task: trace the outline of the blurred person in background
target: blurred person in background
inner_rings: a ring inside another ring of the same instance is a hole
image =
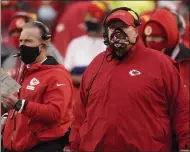
[[[103,42],[102,34],[102,22],[104,17],[108,10],[107,9],[103,3],[99,2],[90,2],[84,15],[85,15],[85,25],[87,30],[87,34],[76,38],[72,40],[68,46],[64,64],[66,69],[71,73],[74,86],[74,100],[76,101],[79,97],[79,89],[83,73],[87,67],[94,58],[97,55],[101,52],[105,50],[105,46]]]
[[[85,15],[87,8],[88,10],[89,3],[91,3],[91,1],[71,1],[71,3],[67,4],[67,5],[64,9],[64,10],[60,16],[56,26],[53,32],[52,42],[61,53],[63,57],[65,57],[68,45],[73,39],[83,35],[86,35],[88,32],[85,23]],[[99,3],[101,3],[105,4],[106,7],[109,8],[107,1],[99,1]]]
[[[1,30],[2,38],[2,42],[6,44],[7,42],[8,44],[8,27],[11,21],[11,19],[15,13],[16,13],[18,9],[17,4],[18,6],[18,1],[15,1],[8,0],[4,1],[1,1]]]
[[[84,19],[84,14],[89,2],[81,1],[77,2],[74,2],[67,5],[63,13],[61,14],[53,32],[52,39],[53,44],[57,47],[63,57],[65,57],[67,46],[68,48],[68,45],[71,41],[73,39],[86,34],[87,32],[85,28]]]
[[[51,36],[48,27],[42,23],[37,21],[33,21],[24,24],[19,40],[20,40],[19,54],[18,54],[25,65],[22,71],[22,74],[18,81],[22,87],[19,90],[17,95],[1,94],[2,105],[9,110],[3,132],[3,143],[1,151],[6,152],[13,152],[11,151],[20,152],[24,151],[31,152],[62,152],[64,147],[68,142],[67,134],[72,121],[73,102],[72,101],[72,81],[70,75],[63,66],[57,62],[55,58],[51,56],[47,56],[47,50]]]
[[[190,27],[190,8],[189,10],[190,5],[190,1],[188,0],[181,0],[173,1],[169,1],[165,0],[167,1],[157,1],[157,7],[164,7],[168,9],[173,12],[175,12],[179,14],[184,18],[186,23],[186,27],[185,32],[182,38],[183,42],[186,47],[190,48],[190,35],[189,31]]]
[[[132,10],[124,7],[114,10],[106,16],[103,24],[104,26],[103,35],[105,44],[108,46],[105,52],[99,54],[91,63],[86,70],[81,81],[80,99],[76,104],[73,123],[70,136],[71,147],[71,151],[131,151],[136,151],[167,152],[171,151],[171,128],[174,128],[178,137],[180,150],[184,149],[184,152],[190,149],[190,139],[189,135],[190,131],[188,118],[189,110],[189,96],[187,87],[184,84],[176,67],[176,62],[172,60],[161,52],[145,47],[138,33],[137,27],[140,25],[140,16],[136,13],[135,17],[131,14]]]
[[[19,49],[19,40],[20,34],[25,23],[37,20],[37,15],[33,13],[27,12],[19,11],[15,13],[12,18],[9,27],[9,43],[13,48],[13,50],[9,57],[7,57],[2,64],[2,68],[5,70],[7,70],[10,75],[14,78],[18,75],[21,70],[18,70],[22,67],[21,64],[20,58],[17,58],[13,57],[13,53],[17,53]],[[61,64],[63,64],[63,59],[60,54],[58,50],[50,43],[50,44],[47,50],[47,54],[52,56],[55,57],[57,61]]]
[[[179,70],[182,77],[188,89],[189,88],[190,90],[190,49],[187,48],[184,44],[182,39],[184,35],[185,31],[185,22],[182,16],[181,16],[175,12],[172,12],[164,8],[158,8],[151,16],[149,21],[145,24],[144,29],[144,38],[146,46],[153,49],[160,51],[167,55],[179,63]],[[176,138],[176,134],[173,133],[173,137],[172,150],[177,152],[178,150],[178,139]]]
[[[144,34],[144,27],[147,21],[148,22],[149,21],[151,16],[153,12],[154,11],[147,11],[149,12],[144,12],[144,13],[140,15],[141,20],[141,24],[138,28],[139,35],[140,35],[143,41],[144,41],[143,32]]]
[[[153,49],[158,50],[162,52],[170,57],[179,63],[180,73],[187,87],[190,89],[190,49],[187,48],[183,43],[182,37],[183,37],[185,30],[185,23],[182,17],[176,13],[173,13],[167,9],[163,8],[158,8],[152,15],[149,21],[145,24],[144,31],[144,37],[146,46]]]
[[[80,86],[82,75],[85,70],[90,63],[94,58],[97,55],[101,52],[105,50],[105,46],[103,42],[102,33],[102,22],[108,10],[106,8],[103,3],[99,2],[91,2],[89,4],[85,14],[85,23],[87,30],[88,34],[79,37],[72,40],[69,45],[66,52],[65,60],[64,64],[66,68],[72,75],[73,81],[76,86]]]
[[[55,0],[57,1],[41,1],[41,5],[39,7],[37,11],[38,17],[38,19],[44,23],[44,24],[48,25],[49,29],[52,29],[56,20],[59,15],[59,13],[61,10],[63,6],[62,5],[60,2],[60,0]]]
[[[12,17],[17,10],[18,9],[17,4],[18,6],[18,1],[15,1],[8,0],[4,1],[1,1],[1,65],[7,57],[11,54],[14,49],[14,48],[10,46],[9,41],[9,39],[8,28]]]

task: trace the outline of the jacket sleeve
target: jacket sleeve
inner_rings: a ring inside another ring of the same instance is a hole
[[[79,149],[80,143],[80,136],[79,131],[81,127],[85,121],[86,115],[86,111],[84,101],[85,103],[85,97],[84,80],[84,76],[82,79],[80,90],[80,100],[78,101],[76,101],[74,109],[74,114],[73,123],[71,128],[70,139],[69,139],[71,143],[71,151],[77,151]]]
[[[178,141],[179,145],[179,149],[190,149],[190,104],[190,99],[189,92],[186,85],[184,83],[176,67],[179,66],[175,63],[172,64],[168,59],[166,64],[166,61],[164,67],[162,67],[163,71],[162,72],[166,90],[167,97],[169,102],[169,106],[170,114],[172,121],[172,127],[176,134]]]
[[[29,117],[34,120],[40,121],[45,124],[54,124],[58,122],[61,118],[67,114],[69,109],[71,109],[70,107],[72,103],[71,104],[72,98],[72,82],[70,82],[66,77],[65,79],[64,72],[62,75],[60,72],[56,74],[55,75],[49,82],[49,84],[43,96],[44,96],[44,101],[38,103],[30,101],[28,103],[26,107],[22,112],[24,115]],[[64,85],[57,86],[57,84],[62,84]]]

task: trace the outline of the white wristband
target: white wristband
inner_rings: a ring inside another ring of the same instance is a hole
[[[2,118],[7,118],[8,117],[8,113],[4,113],[1,117]]]
[[[25,104],[25,100],[23,98],[22,103],[20,110],[19,109],[18,113],[21,113],[23,109]]]

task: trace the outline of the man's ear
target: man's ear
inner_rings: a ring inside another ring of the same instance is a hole
[[[135,28],[136,36],[138,36],[138,28]]]
[[[51,41],[51,39],[47,39],[49,40],[45,40],[41,42],[47,46],[49,46]]]

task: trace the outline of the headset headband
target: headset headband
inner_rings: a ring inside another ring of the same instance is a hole
[[[33,21],[38,27],[38,29],[39,27],[42,32],[42,40],[47,40],[51,38],[51,34],[49,34],[49,30],[48,27],[47,27],[41,22],[37,21]]]

